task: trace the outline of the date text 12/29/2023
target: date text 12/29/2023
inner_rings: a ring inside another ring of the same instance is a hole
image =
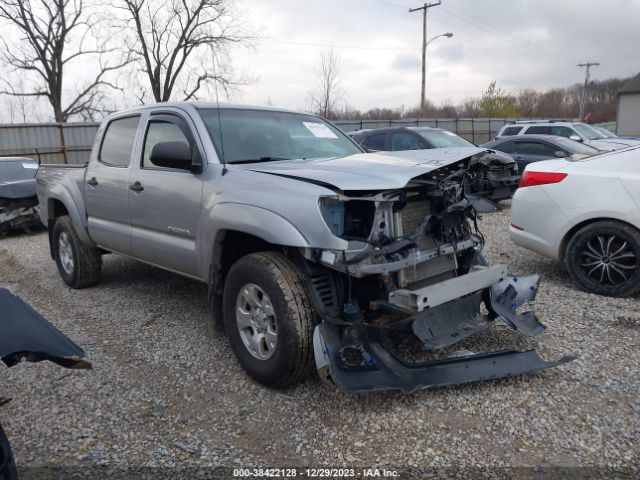
[[[399,477],[399,472],[393,469],[379,468],[261,468],[239,468],[233,470],[233,477],[240,478],[293,478],[297,477],[306,478],[321,478],[330,479],[353,478],[395,478]]]

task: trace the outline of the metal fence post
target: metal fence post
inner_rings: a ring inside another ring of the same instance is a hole
[[[68,161],[67,153],[64,136],[63,125],[64,124],[60,123],[58,125],[60,136],[61,147],[61,151],[63,155],[64,163],[66,164],[70,163]]]

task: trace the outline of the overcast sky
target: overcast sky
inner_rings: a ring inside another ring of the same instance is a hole
[[[470,0],[443,0],[441,5],[428,10],[428,37],[448,32],[455,33],[453,38],[438,38],[428,46],[427,98],[438,103],[449,99],[455,103],[467,97],[478,96],[493,79],[507,91],[530,87],[542,89],[573,84],[583,79],[584,73],[576,64],[588,61],[599,61],[602,66],[592,69],[592,79],[630,76],[640,72],[640,0]],[[244,88],[236,99],[246,103],[263,104],[270,100],[274,105],[300,109],[316,78],[315,72],[321,52],[332,44],[341,58],[341,83],[350,106],[365,110],[372,107],[407,108],[418,105],[420,96],[422,23],[421,13],[408,13],[409,8],[422,5],[419,1],[403,0],[261,0],[238,0],[249,25],[261,29],[253,50],[235,49],[233,55],[235,68],[255,76],[257,80]]]

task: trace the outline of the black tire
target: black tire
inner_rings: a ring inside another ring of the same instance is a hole
[[[640,232],[629,225],[615,221],[598,221],[579,229],[568,242],[565,254],[565,264],[571,277],[583,290],[601,295],[620,297],[626,297],[635,295],[640,292]]]
[[[101,253],[99,249],[85,245],[80,240],[74,228],[69,216],[60,216],[55,223],[52,232],[52,245],[54,257],[60,274],[62,278],[71,288],[78,289],[90,286],[95,284],[99,281],[100,277],[102,262]],[[65,267],[61,254],[61,236],[70,247],[73,258],[73,265]]]
[[[231,268],[226,278],[223,299],[223,309],[225,329],[232,348],[244,370],[257,381],[270,387],[279,388],[299,382],[308,377],[314,371],[313,342],[313,334],[316,323],[316,317],[302,276],[292,261],[283,254],[274,252],[262,252],[248,255],[237,261]],[[274,324],[277,335],[277,341],[269,359],[258,359],[244,343],[236,317],[237,302],[242,289],[250,284],[259,287],[267,297],[267,301],[272,305],[275,315],[267,320]]]

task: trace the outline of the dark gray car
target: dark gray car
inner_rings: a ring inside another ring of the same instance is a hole
[[[585,156],[589,156],[601,153],[601,151],[588,145],[563,137],[551,135],[519,135],[500,138],[482,145],[484,147],[500,151],[511,155],[518,164],[521,173],[527,165],[534,162],[556,158],[564,158],[576,155]]]
[[[15,157],[1,157],[0,162],[0,236],[14,230],[27,230],[31,228],[41,226],[39,215],[35,177],[39,167],[39,163],[29,158]]]

